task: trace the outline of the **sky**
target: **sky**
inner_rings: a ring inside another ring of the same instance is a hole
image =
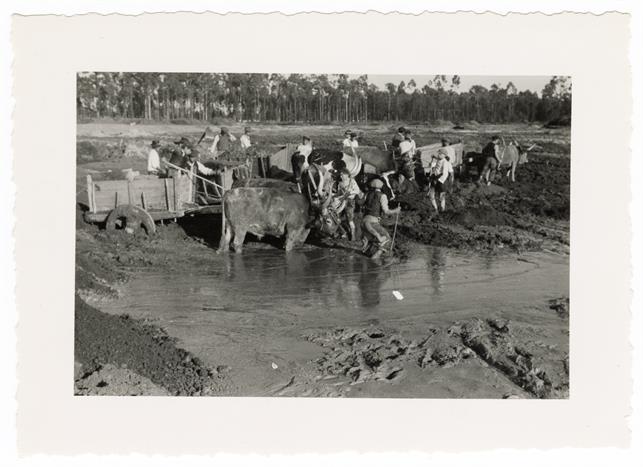
[[[467,75],[461,75],[460,91],[468,91],[473,85],[481,85],[488,88],[494,83],[498,83],[504,88],[508,82],[512,82],[516,87],[518,91],[528,90],[540,93],[545,85],[549,82],[552,76],[499,76],[487,75],[483,76]],[[429,80],[433,78],[433,75],[368,75],[368,81],[377,85],[379,88],[384,89],[386,83],[391,82],[397,85],[401,81],[408,82],[411,78],[415,79],[418,88],[421,89]],[[447,81],[450,82],[451,76],[447,74]],[[349,75],[352,79],[359,75]]]

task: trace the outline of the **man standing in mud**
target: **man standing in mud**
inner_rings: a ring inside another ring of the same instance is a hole
[[[403,127],[399,127],[397,132],[393,137],[391,144],[392,149],[394,154],[399,154],[399,147],[401,142],[405,140],[405,135],[406,129]]]
[[[227,127],[220,127],[220,133],[216,135],[210,148],[210,152],[215,160],[221,155],[232,148],[232,143],[236,141],[236,137],[230,133]]]
[[[429,192],[430,201],[436,212],[445,211],[446,207],[446,194],[448,190],[448,185],[451,181],[453,176],[453,167],[447,155],[446,148],[440,148],[438,151],[438,160],[434,168],[432,186]],[[440,207],[438,208],[436,197],[436,195],[439,197]]]
[[[306,168],[307,170],[309,164],[308,157],[312,152],[313,148],[311,139],[307,136],[303,136],[302,140],[302,144],[298,145],[295,152],[291,157],[291,162],[295,178],[298,182],[301,178],[301,174]]]
[[[155,175],[159,176],[162,171],[160,158],[157,150],[160,146],[159,140],[153,140],[151,144],[150,150],[148,154],[147,163],[147,171],[148,175]]]
[[[416,144],[412,137],[412,131],[407,129],[404,132],[404,140],[400,142],[398,148],[399,156],[397,159],[398,172],[402,174],[406,179],[413,180],[415,177],[413,164],[412,160],[415,154],[416,148]]]
[[[493,136],[490,142],[483,148],[482,152],[484,159],[484,164],[479,176],[479,181],[485,180],[487,187],[491,184],[496,171],[499,167],[502,161],[502,156],[500,150],[500,138],[497,136]]]
[[[334,197],[345,203],[344,213],[350,230],[350,240],[355,242],[355,226],[354,219],[355,201],[356,197],[361,199],[363,194],[358,186],[356,181],[352,178],[348,169],[344,167],[340,172],[340,178],[336,185],[334,192]]]
[[[251,143],[250,136],[251,128],[249,127],[245,127],[244,132],[244,133],[240,138],[240,145],[243,150],[246,150],[251,147]]]
[[[370,184],[371,188],[366,197],[363,208],[364,215],[362,223],[363,239],[363,252],[366,253],[371,249],[371,240],[375,240],[374,245],[378,248],[371,256],[372,260],[380,257],[386,249],[391,240],[389,233],[380,223],[382,215],[392,215],[401,213],[401,208],[390,209],[388,205],[388,198],[381,190],[383,182],[378,178],[372,180]]]

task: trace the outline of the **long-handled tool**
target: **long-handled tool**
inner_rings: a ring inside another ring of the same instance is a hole
[[[223,190],[224,190],[224,187],[214,182],[189,171],[183,168],[173,164],[167,161],[163,162],[168,166],[177,170],[184,172],[189,175],[196,177],[196,178],[204,181],[214,186]]]
[[[392,253],[396,236],[397,229],[399,217],[399,213],[400,212],[396,213],[396,218],[394,227],[394,231],[391,243],[390,252]],[[397,300],[403,300],[404,298],[402,294],[399,290],[393,290],[392,293]],[[396,278],[399,286],[399,274],[397,271],[397,267],[396,270]]]
[[[394,231],[393,235],[390,249],[390,253],[392,253],[396,236],[396,233],[398,224],[399,216],[399,212],[396,213],[396,218],[394,226]]]

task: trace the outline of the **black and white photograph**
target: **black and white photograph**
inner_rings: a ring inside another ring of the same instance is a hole
[[[74,366],[74,396],[225,396],[468,399],[568,399],[570,391],[569,319],[570,231],[570,181],[572,77],[561,75],[421,75],[88,71],[76,74],[76,184]]]

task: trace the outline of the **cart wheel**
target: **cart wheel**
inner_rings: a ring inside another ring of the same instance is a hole
[[[143,209],[136,206],[128,205],[120,205],[110,212],[106,220],[106,229],[111,231],[119,229],[125,229],[131,233],[135,233],[142,229],[150,236],[156,232],[155,224],[149,213]]]

